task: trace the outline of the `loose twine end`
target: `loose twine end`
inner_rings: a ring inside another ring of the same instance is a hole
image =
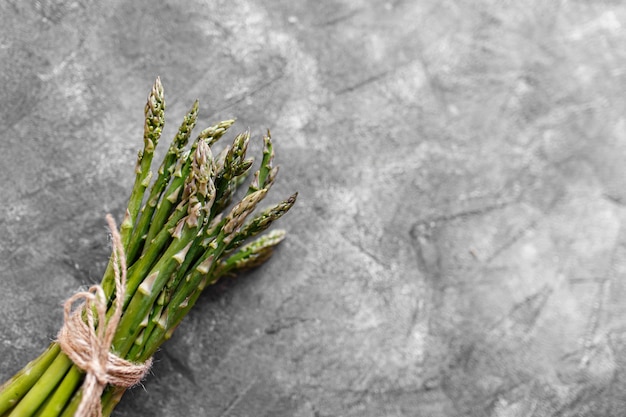
[[[123,387],[130,387],[139,383],[151,367],[152,358],[141,364],[135,364],[117,356],[110,351],[112,341],[121,317],[126,288],[126,260],[124,250],[116,224],[111,215],[107,214],[106,219],[112,235],[112,256],[116,293],[113,313],[107,322],[107,301],[104,291],[100,285],[94,285],[86,291],[76,293],[64,303],[64,323],[58,335],[57,340],[63,352],[86,374],[82,389],[82,398],[75,417],[102,417],[101,396],[107,384]],[[72,308],[79,300],[83,302],[75,309]]]

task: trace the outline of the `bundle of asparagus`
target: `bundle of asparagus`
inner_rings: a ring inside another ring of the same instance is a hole
[[[161,82],[157,78],[145,108],[144,147],[138,156],[135,180],[124,219],[120,227],[121,245],[126,258],[127,280],[123,297],[117,298],[115,264],[112,257],[101,281],[101,291],[108,309],[105,322],[113,315],[117,302],[121,307],[121,316],[111,343],[111,353],[135,363],[146,362],[172,333],[196,302],[203,289],[223,277],[261,264],[271,256],[273,248],[284,239],[285,232],[279,229],[259,235],[293,206],[297,193],[245,221],[266,194],[275,180],[278,170],[272,163],[274,153],[269,131],[265,137],[262,160],[242,200],[228,210],[235,192],[246,180],[253,164],[253,158],[245,158],[250,136],[249,132],[241,133],[217,157],[213,157],[210,148],[233,124],[234,120],[223,121],[202,131],[187,151],[186,147],[197,119],[198,105],[197,100],[185,117],[166,154],[153,182],[150,167],[163,127],[165,102]],[[53,342],[44,353],[27,365],[0,388],[0,416],[73,416],[81,401],[84,373],[60,347],[58,342]],[[108,385],[101,396],[102,415],[109,416],[127,388]],[[96,323],[97,328],[105,323]]]

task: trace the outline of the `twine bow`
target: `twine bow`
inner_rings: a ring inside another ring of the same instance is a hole
[[[110,351],[111,344],[121,317],[126,287],[126,260],[121,239],[112,216],[107,214],[106,219],[112,235],[113,247],[112,256],[116,293],[113,313],[107,322],[106,318],[107,308],[107,300],[101,286],[95,284],[87,291],[77,293],[64,302],[64,323],[56,339],[65,354],[81,369],[86,372],[81,401],[75,416],[80,417],[102,416],[101,402],[100,398],[107,384],[123,387],[130,387],[140,382],[150,368],[152,362],[151,358],[143,364],[135,364],[117,356]],[[79,301],[84,301],[77,309],[73,310],[73,305]]]

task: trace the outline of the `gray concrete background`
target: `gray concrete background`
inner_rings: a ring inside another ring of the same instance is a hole
[[[194,416],[622,416],[626,414],[626,214],[626,5],[619,1],[348,1],[306,2],[241,0],[229,1],[6,1],[0,2],[0,318],[0,378],[5,379],[41,351],[60,327],[62,301],[80,287],[99,280],[108,255],[104,215],[110,211],[120,219],[132,182],[134,157],[141,144],[143,103],[156,75],[162,76],[168,107],[165,137],[170,138],[193,99],[201,99],[201,126],[235,115],[239,132],[249,126],[258,139],[267,126],[273,130],[281,172],[272,194],[275,201],[298,189],[299,203],[280,223],[290,234],[270,263],[252,273],[212,288],[162,351],[145,386],[128,392],[115,415]]]

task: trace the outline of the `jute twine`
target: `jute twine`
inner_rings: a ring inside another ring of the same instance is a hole
[[[87,291],[76,293],[64,303],[64,323],[58,335],[57,341],[65,354],[81,369],[86,373],[82,388],[82,398],[75,416],[80,417],[102,416],[101,396],[107,384],[123,387],[130,387],[139,383],[151,367],[151,359],[142,364],[135,364],[117,356],[110,351],[111,344],[121,317],[126,287],[126,259],[120,236],[113,218],[107,214],[106,219],[112,235],[113,250],[112,250],[116,295],[114,303],[115,310],[107,322],[106,318],[107,300],[101,286],[97,285],[93,286]],[[74,304],[83,301],[77,308],[73,309]]]

